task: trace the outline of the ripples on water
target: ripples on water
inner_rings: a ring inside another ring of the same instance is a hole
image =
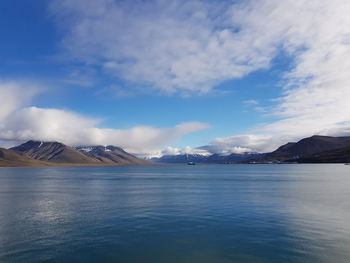
[[[182,166],[43,168],[0,168],[0,262],[190,262],[325,262],[350,263],[350,167],[342,165],[197,165],[193,166]]]

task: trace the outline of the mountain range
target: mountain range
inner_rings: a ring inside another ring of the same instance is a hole
[[[251,153],[222,155],[217,154],[207,155],[192,154],[172,155],[166,155],[159,158],[152,158],[150,161],[164,163],[186,163],[190,162],[199,163],[272,163],[289,162],[312,163],[339,163],[350,162],[350,137],[335,137],[315,135],[314,136],[302,139],[297,142],[290,142],[281,146],[273,152],[267,153]]]
[[[58,142],[49,142],[29,141],[25,143],[9,149],[0,148],[0,166],[92,166],[115,165],[148,165],[153,163],[140,159],[126,152],[121,148],[113,146],[87,146],[74,148]]]
[[[167,155],[157,158],[152,158],[149,160],[143,160],[123,150],[122,148],[114,146],[85,146],[71,147],[58,142],[50,142],[30,141],[15,147],[8,149],[0,148],[0,166],[94,166],[127,165],[149,165],[155,163],[187,163],[191,162],[196,163],[277,163],[285,162],[310,163],[346,163],[350,162],[350,137],[335,137],[315,135],[311,137],[305,138],[297,142],[290,142],[269,153],[250,153],[223,155],[217,154],[205,155],[195,154]]]
[[[154,158],[150,158],[152,162],[161,163],[178,163],[178,164],[191,162],[198,163],[236,163],[257,158],[261,158],[266,154],[255,153],[251,153],[235,154],[233,153],[229,155],[212,154],[212,155],[189,154],[171,155],[165,155],[161,157]]]

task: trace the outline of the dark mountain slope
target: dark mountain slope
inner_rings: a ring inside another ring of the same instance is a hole
[[[112,164],[135,165],[144,165],[151,164],[151,162],[140,159],[131,154],[128,153],[121,148],[120,147],[112,146],[106,146],[108,147],[100,146],[80,146],[74,148],[76,149],[85,155],[100,162],[107,164]]]
[[[283,145],[273,152],[269,153],[263,158],[256,160],[261,161],[282,161],[290,159],[296,159],[307,156],[310,156],[314,154],[343,147],[350,146],[350,137],[338,137],[322,136],[316,135],[311,137],[305,138],[295,143],[288,143]]]
[[[16,147],[11,148],[11,150],[25,154],[29,157],[37,160],[51,162],[56,163],[79,164],[99,164],[100,162],[94,159],[90,158],[82,153],[72,148],[61,143],[55,142],[47,142],[29,141]]]
[[[3,167],[10,167],[31,166],[48,166],[51,164],[32,159],[25,155],[11,150],[0,148],[0,166]]]
[[[345,147],[332,150],[319,153],[312,155],[308,157],[305,157],[298,159],[299,164],[300,163],[350,163],[350,146],[346,147]]]

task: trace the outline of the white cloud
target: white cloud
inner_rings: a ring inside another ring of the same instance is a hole
[[[209,145],[201,147],[213,153],[217,153],[225,155],[233,153],[256,152],[260,152],[265,150],[268,139],[271,139],[271,136],[244,135],[236,135],[231,137],[221,138],[217,138],[212,141]]]
[[[80,145],[84,144],[101,145],[114,145],[119,146],[130,152],[142,155],[147,155],[157,153],[166,146],[177,141],[187,134],[209,128],[208,124],[197,122],[190,122],[182,123],[172,128],[163,128],[147,126],[137,126],[130,129],[108,129],[95,127],[101,122],[99,120],[88,118],[67,110],[32,107],[18,108],[23,102],[27,100],[26,96],[21,97],[20,94],[26,95],[26,88],[18,84],[10,84],[13,86],[5,85],[0,86],[3,102],[12,101],[5,107],[6,113],[0,120],[0,140],[17,143],[28,140],[57,141],[70,145]],[[16,87],[16,88],[7,93],[9,87]]]
[[[31,140],[58,141],[70,145],[82,145],[86,144],[99,145],[116,145],[121,147],[128,151],[141,155],[147,155],[158,151],[165,146],[178,140],[186,134],[202,130],[210,127],[206,124],[197,122],[189,122],[180,124],[172,128],[157,128],[149,126],[139,126],[129,129],[124,130],[118,129],[111,129],[95,128],[99,121],[83,117],[75,113],[57,109],[46,109],[34,107],[30,107],[22,109],[11,114],[4,121],[0,130],[0,137],[2,140],[21,141]]]
[[[256,100],[252,99],[251,100],[247,100],[243,101],[243,104],[247,106],[252,106],[257,105],[260,103]]]
[[[276,4],[280,19],[285,25],[286,35],[284,44],[286,49],[295,55],[295,66],[292,71],[285,74],[285,89],[279,105],[273,112],[282,119],[266,126],[264,132],[283,134],[292,134],[299,137],[316,133],[333,134],[329,131],[342,127],[345,128],[344,124],[350,121],[350,78],[348,72],[350,72],[350,18],[348,14],[350,10],[350,1],[336,0],[338,1],[303,1],[283,2]],[[267,19],[267,26],[272,25],[274,19]]]
[[[207,145],[200,148],[205,149],[212,153],[218,153],[223,155],[227,155],[233,153],[241,154],[242,153],[251,153],[258,152],[262,153],[266,152],[270,152],[274,150],[283,144],[291,141],[295,141],[296,137],[288,135],[275,135],[253,134],[244,134],[240,135],[236,135],[224,138],[217,138],[212,141]]]
[[[63,141],[69,144],[80,139],[81,137],[81,133],[87,128],[91,128],[98,123],[98,121],[85,118],[74,113],[63,110],[55,109],[46,109],[34,107],[28,107],[16,111],[9,115],[2,123],[2,128],[0,131],[0,138],[8,140],[16,140],[23,141],[31,139],[47,141]]]
[[[178,155],[189,154],[206,155],[206,156],[212,154],[206,150],[203,149],[193,148],[189,146],[184,147],[186,148],[182,148],[172,147],[168,146],[165,150],[162,151],[160,155]]]
[[[62,45],[71,56],[85,62],[102,67],[112,74],[133,82],[151,85],[168,92],[186,92],[191,91],[206,92],[222,81],[235,78],[241,78],[254,71],[269,68],[271,60],[282,52],[294,60],[294,66],[290,72],[286,72],[284,80],[284,93],[280,100],[279,106],[273,110],[282,120],[266,126],[265,132],[284,134],[297,132],[300,136],[330,129],[350,120],[350,88],[350,16],[350,2],[346,0],[288,0],[217,1],[213,2],[196,0],[184,1],[179,0],[171,1],[159,0],[130,2],[106,0],[96,1],[91,0],[75,1],[54,1],[50,10],[59,18],[68,18],[62,27],[66,30]],[[264,108],[256,107],[255,110],[265,112]]]
[[[178,91],[183,92],[193,91],[203,93],[207,92],[215,85],[225,80],[242,77],[255,70],[268,67],[277,50],[271,38],[255,39],[256,34],[251,35],[241,24],[241,13],[235,11],[237,5],[231,2],[189,1],[176,0],[172,1],[159,0],[147,1],[115,1],[105,0],[97,1],[91,0],[79,1],[61,0],[54,2],[51,6],[51,12],[56,15],[58,23],[67,32],[63,39],[63,46],[70,56],[88,63],[100,66],[111,74],[129,81],[149,85],[170,93]],[[63,17],[67,22],[62,24]]]
[[[33,87],[33,85],[29,83],[19,82],[10,82],[0,81],[0,121],[7,117],[11,113],[18,108],[29,103],[31,99],[41,89]]]

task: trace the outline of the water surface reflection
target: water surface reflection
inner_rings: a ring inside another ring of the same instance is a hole
[[[342,165],[200,165],[192,166],[118,167],[0,168],[0,262],[201,262],[350,262],[350,204],[350,190],[349,167]]]

